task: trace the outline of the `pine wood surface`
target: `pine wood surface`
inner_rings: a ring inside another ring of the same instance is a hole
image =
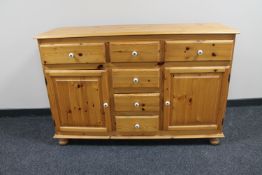
[[[118,25],[98,26],[76,27],[63,27],[51,30],[47,32],[40,34],[34,37],[38,39],[53,38],[79,37],[100,36],[112,36],[145,35],[168,34],[236,34],[240,32],[233,28],[225,26],[221,24],[215,23],[209,23],[201,24],[195,23],[197,24],[156,24],[134,25]]]
[[[218,138],[224,137],[223,132],[223,125],[234,46],[236,30],[217,24],[186,24],[184,25],[161,25],[115,26],[64,28],[54,30],[38,36],[39,48],[45,76],[52,115],[55,125],[55,136],[61,145],[67,144],[69,139],[153,139],[210,138],[210,144],[219,144]],[[200,50],[204,51],[202,55],[196,54]],[[73,58],[69,56],[70,52],[74,54]]]

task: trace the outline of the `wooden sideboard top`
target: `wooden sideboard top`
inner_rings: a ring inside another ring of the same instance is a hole
[[[197,24],[157,24],[135,25],[111,25],[97,26],[75,27],[67,27],[57,28],[44,33],[38,35],[34,37],[37,39],[41,39],[62,38],[77,37],[108,36],[112,36],[135,35],[160,35],[165,34],[163,35],[174,34],[237,34],[240,32],[233,28],[225,26],[221,24],[213,23],[201,23]]]

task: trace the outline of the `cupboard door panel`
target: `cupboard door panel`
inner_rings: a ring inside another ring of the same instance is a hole
[[[172,82],[171,82],[173,86],[171,91],[172,97],[171,102],[172,100],[172,111],[173,113],[170,119],[170,125],[200,124],[211,123],[215,123],[219,94],[221,86],[221,75],[217,74],[204,73],[200,75],[194,74],[183,74],[173,75]],[[180,116],[178,117],[172,117],[174,116]]]
[[[218,111],[225,105],[221,102],[222,98],[226,98],[225,92],[221,90],[228,84],[224,81],[228,74],[228,67],[196,67],[192,68],[180,67],[178,68],[166,68],[165,75],[165,88],[164,97],[166,101],[170,101],[170,106],[165,106],[165,118],[166,120],[165,125],[166,129],[172,130],[185,129],[184,125],[187,126],[186,129],[217,129],[219,125],[219,119],[221,116]]]
[[[83,70],[47,70],[46,74],[48,78],[48,81],[54,90],[55,99],[58,109],[58,116],[57,116],[60,127],[88,127],[93,128],[96,132],[98,130],[94,128],[100,128],[105,132],[105,128],[110,128],[109,114],[109,110],[107,108],[103,109],[103,103],[106,102],[108,103],[108,96],[107,75],[106,71],[100,70],[95,71]],[[80,72],[83,75],[79,76]]]

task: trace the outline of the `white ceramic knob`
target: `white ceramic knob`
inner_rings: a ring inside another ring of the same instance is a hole
[[[133,51],[132,54],[132,56],[136,57],[137,55],[138,57],[138,52],[137,51]]]
[[[204,51],[203,53],[203,50],[198,50],[197,53],[199,55],[203,55]]]
[[[136,77],[133,78],[133,83],[136,84],[139,82],[139,79]]]
[[[165,101],[165,106],[170,106],[170,101]]]
[[[135,102],[134,105],[135,107],[139,107],[140,106],[139,102]]]
[[[72,53],[69,53],[68,57],[69,55],[69,58],[74,58],[75,57],[74,53],[70,52]]]
[[[140,127],[140,125],[138,123],[134,125],[134,128],[139,129]]]
[[[106,108],[109,106],[108,103],[104,103],[103,105],[105,109]]]

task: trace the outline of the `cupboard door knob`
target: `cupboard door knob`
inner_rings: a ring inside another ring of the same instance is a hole
[[[135,107],[139,107],[140,106],[139,102],[135,102],[134,105]]]
[[[137,122],[134,126],[134,128],[139,129],[140,127],[140,126]]]
[[[170,106],[170,101],[165,101],[165,106]]]
[[[133,83],[136,84],[139,82],[139,79],[136,77],[133,78]]]
[[[69,58],[74,58],[75,57],[74,53],[70,52],[72,53],[69,53],[68,57],[69,55]]]
[[[203,50],[198,50],[197,53],[199,55],[203,55],[204,51],[203,53]]]
[[[137,55],[138,57],[138,52],[137,51],[133,51],[132,54],[132,56],[136,57]]]
[[[104,103],[103,106],[104,108],[108,108],[109,104],[108,103]]]

